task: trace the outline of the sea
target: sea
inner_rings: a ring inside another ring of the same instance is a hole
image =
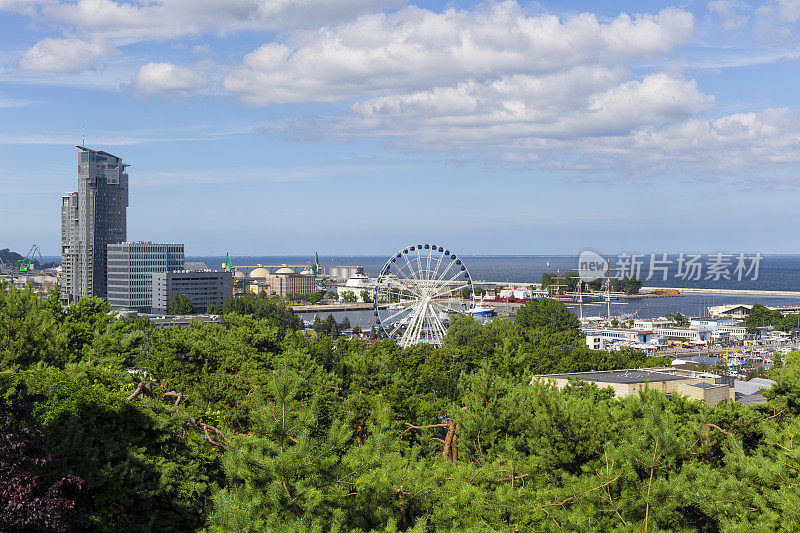
[[[800,255],[758,255],[749,253],[718,257],[714,254],[681,257],[676,254],[634,257],[619,255],[610,257],[611,271],[618,274],[625,265],[639,264],[639,276],[645,286],[672,288],[676,287],[739,290],[800,291]],[[460,257],[475,283],[490,281],[517,284],[540,282],[544,273],[564,273],[577,270],[579,256],[511,256],[464,255]],[[678,312],[690,316],[706,316],[708,306],[742,303],[759,303],[766,306],[800,305],[800,297],[726,294],[716,293],[687,293],[683,296],[613,301],[611,311],[612,315],[627,314],[638,310],[637,317],[652,318]],[[367,275],[376,276],[390,256],[321,256],[320,263],[326,270],[332,266],[361,265]],[[236,256],[232,262],[237,265],[250,265],[311,264],[314,256]],[[347,316],[351,324],[365,328],[374,323],[373,311],[332,312],[338,322]],[[187,256],[186,261],[204,261],[212,268],[219,268],[226,258],[222,256]],[[607,309],[605,303],[583,305],[583,316],[605,316]],[[303,320],[312,321],[316,313],[301,313]],[[574,312],[578,312],[577,306],[569,306]]]
[[[643,280],[645,286],[786,291],[800,291],[800,255],[762,255],[758,263],[758,272],[742,273],[741,280],[736,277],[737,253],[729,256],[728,278],[711,273],[709,278],[709,266],[713,263],[715,254],[702,255],[698,262],[703,268],[698,279],[693,276],[679,276],[679,255],[669,254],[667,258],[668,264],[663,263],[661,254],[656,254],[654,262],[648,254],[636,259],[641,265],[638,277]],[[473,280],[520,283],[540,282],[544,273],[564,273],[577,270],[579,256],[510,256],[465,255],[459,256],[467,267]],[[361,265],[367,275],[375,276],[391,256],[319,256],[320,263],[325,269],[342,265]],[[280,264],[311,264],[314,256],[236,256],[232,262],[237,265]],[[220,268],[225,256],[187,256],[185,261],[204,261],[212,268]],[[612,273],[619,273],[623,262],[631,260],[622,256],[611,256]],[[753,261],[754,254],[746,254],[744,259],[745,267],[750,267]],[[686,253],[683,271],[687,270],[686,265],[691,258]],[[649,266],[658,263],[651,276]],[[666,272],[655,269],[666,267]]]

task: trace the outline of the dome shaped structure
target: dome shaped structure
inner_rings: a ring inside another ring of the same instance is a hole
[[[307,269],[305,269],[300,272],[301,275],[311,275],[311,272]]]
[[[236,270],[234,274],[234,277],[237,279],[242,279],[247,277],[247,273],[246,275],[244,272],[237,270]]]
[[[295,274],[294,270],[288,267],[283,267],[275,271],[275,274]]]
[[[250,278],[259,278],[264,279],[268,277],[270,273],[269,272],[266,268],[262,267],[258,267],[251,271],[249,275]]]

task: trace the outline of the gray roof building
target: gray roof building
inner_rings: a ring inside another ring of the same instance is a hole
[[[205,312],[211,304],[222,306],[233,294],[233,280],[231,272],[225,271],[197,271],[184,270],[180,271],[160,272],[152,273],[152,312],[158,314],[167,314],[169,307],[169,299],[176,294],[181,294],[187,297],[196,312]]]
[[[633,369],[628,369],[624,370],[618,370],[586,372],[563,374],[556,374],[540,376],[556,380],[574,378],[584,381],[599,383],[633,384],[638,383],[650,382],[673,381],[686,379],[685,377],[674,374],[647,370]]]
[[[736,380],[734,384],[736,392],[745,395],[752,395],[758,393],[763,389],[770,389],[776,383],[774,380],[763,378],[753,378],[747,381]]]
[[[700,400],[712,406],[722,401],[735,399],[734,389],[727,379],[708,373],[680,370],[668,367],[649,369],[631,369],[534,376],[531,382],[552,382],[561,389],[573,380],[596,383],[600,387],[612,387],[617,397],[636,395],[645,388],[658,390],[668,394],[681,394],[693,399]]]
[[[774,380],[763,378],[753,378],[748,381],[739,380],[735,380],[734,384],[737,402],[748,405],[766,403],[767,399],[763,395],[763,391],[771,388],[776,383]]]

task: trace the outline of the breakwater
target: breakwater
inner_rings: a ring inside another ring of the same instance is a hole
[[[329,312],[352,311],[357,311],[372,310],[375,304],[371,303],[345,303],[341,304],[335,303],[330,304],[304,305],[292,305],[288,307],[295,313],[316,312]],[[382,304],[378,307],[382,309],[386,308],[386,305]]]
[[[618,298],[623,299],[636,299],[657,298],[661,298],[680,297],[685,295],[681,292],[676,293],[672,293],[644,294],[640,294],[622,295]]]
[[[737,289],[721,289],[699,288],[676,288],[673,289],[685,293],[710,294],[738,295],[747,296],[749,295],[764,296],[777,296],[800,297],[800,291],[772,290]],[[663,289],[665,287],[642,287],[642,291],[649,291]]]

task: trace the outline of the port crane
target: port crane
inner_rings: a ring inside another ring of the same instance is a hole
[[[44,262],[38,245],[34,244],[31,248],[28,254],[24,259],[20,261],[19,272],[28,272],[34,269],[37,255],[41,264],[45,263]]]
[[[725,368],[730,370],[730,363],[737,367],[740,363],[738,356],[738,351],[729,349],[730,348],[726,346],[724,358],[725,358]],[[733,355],[732,361],[729,362],[729,353],[732,353]]]
[[[235,275],[236,268],[232,264],[232,260],[230,255],[229,252],[226,252],[226,261],[223,266],[223,270],[229,272],[233,275]]]

